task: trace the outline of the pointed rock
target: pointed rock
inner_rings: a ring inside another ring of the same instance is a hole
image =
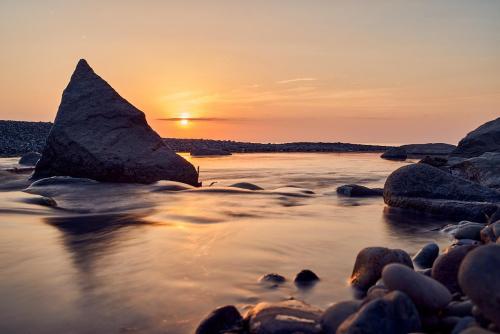
[[[48,137],[41,158],[37,164],[33,178],[36,179],[53,176],[68,176],[94,179],[99,181],[110,182],[149,183],[159,180],[172,180],[198,186],[198,174],[193,166],[163,143],[162,138],[149,126],[143,113],[123,98],[104,80],[96,74],[83,58],[78,63],[69,83],[64,91],[54,124]]]

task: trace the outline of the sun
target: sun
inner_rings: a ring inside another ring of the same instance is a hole
[[[187,126],[189,124],[189,120],[187,119],[182,119],[181,118],[180,123],[182,126]]]

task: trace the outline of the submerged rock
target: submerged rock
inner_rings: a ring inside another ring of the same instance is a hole
[[[484,221],[486,215],[492,215],[500,206],[500,193],[488,188],[461,178],[455,177],[439,169],[426,164],[412,164],[400,168],[395,171],[387,178],[384,188],[384,200],[386,204],[396,207],[416,210],[427,213],[438,214],[454,218],[461,218]]]
[[[452,152],[452,156],[468,158],[479,156],[487,152],[500,152],[500,118],[495,119],[482,125],[473,131],[467,134],[467,136],[460,141],[456,149]]]
[[[382,270],[387,264],[394,263],[401,263],[413,269],[413,265],[411,259],[405,251],[398,249],[391,249],[383,247],[368,247],[360,251],[357,255],[350,281],[351,285],[356,288],[365,291],[377,282],[377,281],[381,276]]]
[[[453,298],[447,288],[437,281],[431,278],[416,272],[412,269],[400,264],[394,263],[384,267],[382,274],[382,278],[385,285],[391,290],[396,290],[401,291],[408,295],[419,309],[431,311],[436,311],[445,307]]]
[[[407,159],[407,153],[405,149],[400,147],[393,147],[384,152],[381,156],[381,158],[389,160],[401,160],[403,161]]]
[[[338,194],[350,197],[361,197],[378,196],[382,196],[383,194],[383,189],[381,188],[369,188],[367,187],[354,184],[346,184],[348,185],[343,185],[337,188],[336,191]]]
[[[203,320],[201,322],[195,332],[197,334],[214,334],[223,333],[227,332],[231,330],[236,330],[240,328],[243,319],[238,310],[232,305],[229,305],[218,308],[213,311]]]
[[[465,245],[452,248],[446,253],[440,255],[436,260],[432,268],[431,276],[436,280],[440,282],[447,287],[449,291],[453,293],[458,292],[462,292],[458,283],[458,274],[460,266],[463,260],[468,253],[473,250],[478,246],[474,245]]]
[[[259,282],[269,284],[275,285],[283,283],[287,280],[286,279],[284,276],[274,273],[268,273],[270,274],[266,274],[259,278]]]
[[[236,183],[229,186],[230,187],[240,188],[243,189],[256,191],[257,190],[262,190],[264,189],[259,186],[251,183],[245,182],[238,182],[240,183]]]
[[[419,331],[421,327],[421,323],[417,309],[409,297],[401,291],[393,291],[382,298],[376,299],[366,304],[356,313],[347,318],[340,326],[337,331],[338,334],[355,334],[359,333],[370,334],[377,334],[381,333],[390,334],[404,334]]]
[[[21,157],[18,163],[22,165],[33,166],[35,166],[40,158],[41,156],[41,154],[37,152],[28,152]]]
[[[450,168],[452,175],[460,177],[493,189],[500,190],[500,151],[498,152],[489,152],[485,153],[480,156],[471,158],[459,163],[453,165]]]
[[[321,333],[320,318],[323,311],[298,300],[289,300],[276,303],[259,303],[252,309],[248,313],[246,317],[249,323],[249,332],[253,334],[292,333],[311,334],[317,334]]]
[[[300,271],[296,276],[294,280],[295,284],[299,286],[308,286],[316,283],[316,282],[320,280],[318,276],[312,271],[308,269],[307,269]]]
[[[83,58],[78,64],[67,87],[64,91],[54,124],[48,138],[40,160],[37,164],[33,178],[36,179],[60,175],[87,178],[109,182],[151,183],[160,180],[172,180],[198,186],[198,174],[193,166],[166,146],[160,136],[148,125],[144,114],[119,95],[111,86],[93,71]]]
[[[439,253],[439,246],[435,243],[430,243],[426,245],[423,248],[417,252],[413,258],[413,260],[419,267],[424,268],[431,268],[436,258],[438,257]]]
[[[458,278],[460,286],[464,292],[480,310],[483,315],[494,323],[500,329],[500,245],[496,244],[490,244],[485,246],[481,246],[467,254],[460,267]]]

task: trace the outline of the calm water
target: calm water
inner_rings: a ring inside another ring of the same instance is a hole
[[[261,300],[282,300],[292,296],[323,307],[352,295],[346,283],[358,251],[365,246],[382,246],[402,248],[411,253],[430,240],[443,244],[448,240],[445,235],[430,230],[447,222],[387,211],[381,198],[357,199],[339,198],[334,189],[341,184],[354,183],[381,187],[389,173],[404,163],[381,160],[377,154],[274,154],[236,155],[218,158],[189,158],[194,165],[201,167],[201,177],[205,185],[215,182],[210,191],[157,191],[159,186],[117,185],[70,185],[37,189],[56,200],[60,210],[36,204],[39,196],[20,191],[27,185],[26,176],[2,172],[0,180],[0,333],[192,333],[200,319],[216,306],[235,303],[241,310]],[[257,279],[265,273],[278,272],[291,280],[303,268],[313,269],[321,278],[321,282],[307,291],[297,289],[291,282],[274,289],[261,285]],[[267,191],[232,193],[222,188],[241,180],[262,186]],[[0,159],[0,169],[15,165],[16,159]],[[312,196],[294,187],[313,190]]]

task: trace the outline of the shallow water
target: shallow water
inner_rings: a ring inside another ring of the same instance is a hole
[[[57,209],[38,204],[40,196],[20,191],[28,184],[25,174],[0,173],[0,333],[192,333],[200,319],[214,308],[226,304],[234,304],[244,311],[247,306],[263,300],[282,300],[293,296],[325,308],[329,303],[352,297],[352,293],[347,284],[357,252],[368,245],[401,248],[413,254],[425,243],[433,240],[443,245],[449,240],[447,236],[431,229],[445,225],[446,221],[388,210],[380,198],[355,199],[338,197],[334,191],[340,184],[353,183],[382,187],[387,175],[405,163],[382,160],[375,154],[273,154],[238,154],[226,157],[187,158],[201,169],[201,178],[206,185],[216,182],[208,191],[161,191],[161,185],[76,184],[40,187],[32,191],[52,196],[58,204]],[[311,289],[301,290],[293,285],[293,276],[303,268],[313,269],[322,280]],[[257,282],[260,275],[276,272],[288,277],[288,283],[276,288],[269,288]],[[266,191],[230,191],[224,187],[242,181],[256,183]],[[16,166],[17,159],[0,159],[0,169]],[[296,188],[312,190],[314,195]]]

